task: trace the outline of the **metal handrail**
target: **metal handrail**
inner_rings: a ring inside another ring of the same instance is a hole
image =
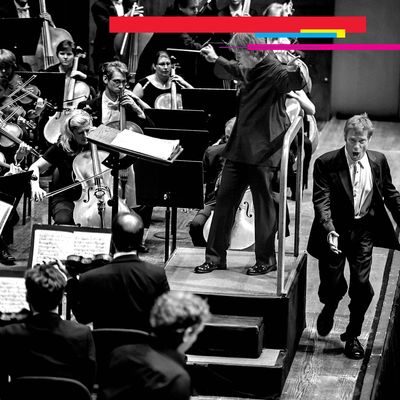
[[[285,257],[286,210],[287,206],[287,184],[288,166],[290,145],[297,136],[298,138],[298,144],[296,182],[295,218],[294,247],[294,255],[296,258],[299,254],[300,211],[302,195],[302,186],[304,143],[304,133],[303,118],[298,115],[294,120],[285,134],[282,151],[280,170],[279,210],[278,229],[278,255],[277,260],[278,264],[277,269],[277,295],[286,294],[284,281]]]

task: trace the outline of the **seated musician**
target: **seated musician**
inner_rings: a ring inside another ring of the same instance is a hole
[[[198,211],[189,226],[189,232],[194,246],[205,247],[206,243],[203,233],[203,229],[206,222],[214,209],[215,205],[216,193],[221,172],[223,167],[224,161],[222,154],[233,127],[236,118],[234,117],[226,122],[225,127],[225,132],[222,138],[216,143],[207,148],[204,154],[203,161],[203,165],[205,188],[205,205],[203,209]]]
[[[92,127],[92,120],[90,115],[86,112],[82,110],[74,110],[68,116],[61,127],[61,133],[57,142],[48,149],[45,154],[33,163],[28,170],[33,170],[33,177],[37,177],[52,166],[58,169],[58,179],[53,183],[54,189],[62,188],[73,183],[72,173],[73,169],[72,164],[76,155],[87,149],[88,140],[86,136]],[[73,215],[74,205],[74,200],[78,200],[80,195],[80,186],[61,193],[50,198],[50,213],[56,224],[74,225]],[[31,181],[32,198],[36,201],[42,201],[46,195],[46,191],[41,188],[38,179]]]
[[[63,40],[57,45],[56,52],[56,56],[59,62],[56,64],[51,66],[46,69],[47,72],[62,72],[66,74],[66,88],[68,85],[69,79],[73,78],[79,81],[85,81],[90,87],[91,94],[95,93],[94,87],[97,85],[93,78],[92,74],[89,74],[87,66],[78,61],[77,71],[73,71],[74,57],[77,56],[79,48],[77,47],[75,43],[69,40]]]
[[[126,120],[136,123],[141,128],[145,126],[152,125],[152,122],[147,119],[143,109],[149,107],[135,94],[126,88],[128,73],[128,69],[126,65],[119,61],[111,61],[103,65],[103,71],[102,80],[105,86],[104,91],[100,93],[97,97],[91,100],[82,102],[78,105],[78,108],[83,108],[91,114],[95,125],[115,123],[120,120],[120,116],[121,106],[125,110],[126,116]]]
[[[0,364],[0,395],[2,399],[9,398],[4,396],[7,389],[8,377],[12,379],[22,376],[34,375],[39,376],[55,376],[78,380],[90,390],[93,388],[95,373],[95,350],[94,343],[90,328],[72,321],[65,321],[55,312],[62,299],[67,281],[65,274],[61,272],[56,263],[41,264],[27,270],[25,276],[26,298],[31,310],[31,315],[21,322],[16,322],[0,328],[0,350],[2,362]]]
[[[136,79],[139,80],[151,74],[154,55],[161,50],[166,50],[169,48],[174,48],[183,50],[179,54],[179,63],[183,71],[185,71],[185,77],[194,87],[215,87],[220,83],[214,75],[213,70],[202,58],[197,56],[197,53],[193,58],[193,53],[184,51],[200,50],[202,47],[212,36],[211,34],[181,33],[155,33],[146,45],[140,56],[138,66],[136,73]],[[172,6],[168,7],[164,15],[167,16],[177,16],[182,17],[199,15],[199,0],[175,0]]]
[[[171,77],[172,64],[170,55],[165,51],[158,51],[155,56],[152,66],[154,73],[140,80],[134,87],[133,92],[135,94],[145,102],[150,108],[165,108],[163,107],[157,107],[157,99],[160,100],[160,96],[162,95],[171,93],[171,83],[176,82],[177,93],[179,93],[181,87],[188,88],[193,88],[193,86],[191,85],[180,76],[175,74]]]

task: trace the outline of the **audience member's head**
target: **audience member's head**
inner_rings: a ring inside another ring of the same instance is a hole
[[[53,263],[43,264],[39,264],[30,269],[27,270],[25,274],[26,298],[33,312],[47,312],[55,310],[60,303],[61,302],[66,284],[66,277],[60,270],[55,262]]]
[[[138,214],[134,213],[124,212],[120,212],[114,217],[112,225],[112,241],[117,252],[129,252],[137,250],[142,240],[144,226],[141,218]]]
[[[153,333],[163,342],[183,353],[190,348],[192,344],[196,341],[198,334],[203,330],[205,322],[210,318],[209,306],[205,300],[198,296],[188,292],[170,291],[160,296],[156,301],[150,313],[150,323]]]

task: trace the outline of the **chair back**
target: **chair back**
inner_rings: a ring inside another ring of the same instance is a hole
[[[105,371],[108,366],[111,353],[114,349],[122,345],[144,343],[148,342],[150,338],[150,334],[144,331],[132,329],[106,328],[99,328],[91,330],[94,339],[96,351],[97,372],[96,377],[96,384],[100,386],[104,376]]]
[[[9,390],[8,393],[7,400],[22,400],[29,399],[52,400],[91,400],[91,394],[87,388],[80,382],[74,379],[49,376],[24,376],[13,379],[8,386]]]

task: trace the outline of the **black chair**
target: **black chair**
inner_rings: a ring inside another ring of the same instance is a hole
[[[144,331],[132,329],[103,328],[92,329],[92,334],[94,339],[96,351],[97,372],[96,377],[96,392],[103,381],[104,372],[108,366],[111,353],[117,347],[128,344],[147,343],[150,339],[150,334]]]
[[[13,379],[9,384],[7,400],[22,400],[29,399],[52,400],[91,400],[91,394],[87,388],[80,382],[76,380],[67,378],[48,376],[24,376]]]

